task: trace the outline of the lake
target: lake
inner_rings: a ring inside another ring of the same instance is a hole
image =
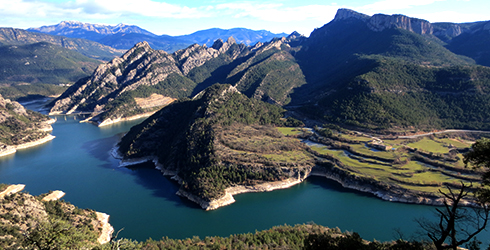
[[[73,116],[58,116],[52,134],[56,136],[54,140],[42,145],[27,149],[19,150],[16,154],[0,158],[0,183],[26,184],[25,191],[35,195],[46,193],[50,190],[63,190],[66,194],[64,200],[82,208],[90,208],[110,215],[110,222],[117,231],[124,228],[118,236],[137,240],[158,239],[164,236],[172,238],[186,238],[196,235],[202,238],[206,236],[228,236],[232,234],[244,233],[267,229],[275,225],[313,223],[333,228],[338,227],[343,231],[355,231],[368,240],[388,241],[397,237],[396,231],[401,231],[406,239],[417,236],[418,224],[413,220],[421,217],[434,218],[435,208],[428,206],[387,202],[369,195],[342,188],[339,184],[320,177],[310,177],[307,181],[288,189],[262,193],[248,193],[235,196],[236,202],[228,206],[212,211],[204,211],[195,204],[176,195],[178,187],[175,182],[163,176],[149,164],[130,169],[118,167],[118,160],[111,157],[109,152],[123,134],[133,125],[141,121],[126,122],[102,128],[89,124],[79,122],[80,118]],[[490,236],[487,231],[477,237],[486,244],[490,243]]]

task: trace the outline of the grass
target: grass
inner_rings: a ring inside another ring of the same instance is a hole
[[[333,156],[339,160],[348,167],[347,171],[350,171],[359,176],[367,177],[379,181],[398,185],[409,190],[419,191],[429,193],[437,193],[439,189],[443,188],[443,183],[458,183],[463,180],[444,174],[444,170],[416,161],[408,161],[404,164],[393,164],[390,166],[380,164],[376,164],[377,161],[369,159],[370,163],[364,162],[354,158],[342,150],[332,150],[325,146],[315,145],[310,147],[317,152]],[[367,155],[381,157],[387,159],[393,159],[399,156],[402,161],[410,157],[408,153],[385,151],[373,151],[362,144],[349,144],[354,151]],[[444,142],[437,142],[428,138],[424,138],[418,143],[410,143],[413,145],[422,145],[424,150],[435,150],[439,153],[442,151]],[[401,140],[397,143],[403,144],[408,142]],[[459,166],[461,162],[457,162],[454,166]],[[461,153],[459,158],[463,159]],[[468,183],[466,180],[462,182]]]
[[[307,156],[304,152],[300,151],[285,151],[277,154],[263,154],[262,156],[266,158],[275,162],[303,162],[311,159],[311,157]]]
[[[440,141],[448,145],[450,144],[457,148],[463,148],[470,147],[472,143],[464,142],[461,140],[454,139],[450,138],[444,138],[442,139],[438,139],[438,141]]]
[[[419,141],[407,144],[407,146],[414,148],[421,149],[425,151],[436,153],[448,153],[449,149],[445,144],[429,138],[425,137]]]
[[[281,133],[284,135],[288,136],[291,135],[298,135],[302,133],[302,129],[298,128],[290,127],[277,127],[276,129]]]
[[[361,153],[365,155],[380,157],[385,159],[392,160],[396,159],[396,157],[401,155],[401,154],[394,151],[387,151],[373,150],[369,147],[368,147],[363,144],[354,144],[350,145],[354,150],[355,151]]]

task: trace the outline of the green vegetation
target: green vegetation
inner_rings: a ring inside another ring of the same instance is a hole
[[[29,85],[16,85],[5,87],[0,87],[0,93],[4,98],[18,101],[22,99],[22,100],[39,97],[52,96],[57,96],[61,94],[68,88],[64,86],[55,85],[51,84],[31,84]]]
[[[462,153],[467,147],[456,148],[455,145],[463,146],[468,144],[457,137],[449,138],[447,134],[435,136],[420,137],[416,139],[386,139],[382,141],[377,141],[359,134],[344,131],[340,136],[330,133],[328,137],[321,137],[308,133],[297,135],[317,142],[309,146],[320,159],[332,162],[337,168],[350,175],[360,177],[390,186],[396,186],[422,197],[439,197],[439,189],[444,189],[444,186],[459,187],[463,184],[468,185],[473,182],[479,182],[481,172],[467,169],[462,161],[463,157]],[[321,127],[316,130],[322,131]]]
[[[170,239],[166,236],[160,240],[154,240],[150,239],[144,242],[138,242],[126,239],[120,239],[112,243],[112,246],[116,246],[122,250],[139,249],[143,250],[156,249],[313,249],[358,250],[367,249],[365,250],[412,249],[432,249],[430,245],[424,242],[399,240],[392,242],[368,242],[364,240],[356,233],[343,233],[338,229],[332,229],[313,224],[306,225],[285,226],[277,226],[267,230],[250,233],[231,235],[228,237],[207,237],[203,239],[196,237],[184,239]]]
[[[40,130],[43,122],[47,121],[49,117],[33,111],[24,109],[20,104],[6,100],[0,96],[0,113],[4,119],[0,123],[0,142],[7,145],[18,145],[39,139],[47,136],[48,132]]]
[[[434,128],[439,129],[450,128],[473,129],[488,129],[490,110],[487,106],[481,104],[490,101],[489,96],[486,90],[490,85],[490,72],[489,68],[474,66],[470,67],[466,66],[438,68],[432,68],[404,63],[400,61],[385,58],[375,60],[377,66],[367,73],[353,77],[346,86],[342,88],[332,97],[328,96],[322,100],[317,108],[328,110],[325,118],[331,122],[340,123],[373,129],[382,129],[403,130],[414,128],[421,130]]]
[[[36,84],[40,83],[57,85],[62,84],[72,83],[83,77],[90,75],[100,63],[100,62],[82,55],[74,51],[67,49],[45,42],[24,45],[10,46],[0,46],[0,53],[2,56],[0,59],[0,69],[2,73],[0,76],[0,83],[12,85],[15,83],[20,84],[30,83],[31,84]]]
[[[235,91],[231,86],[217,84],[210,87],[197,98],[190,100],[182,100],[167,106],[139,125],[133,127],[119,143],[120,151],[128,158],[134,158],[152,155],[158,157],[158,161],[168,169],[178,171],[178,175],[183,179],[182,188],[208,201],[223,196],[225,188],[235,185],[247,185],[286,179],[305,175],[304,168],[311,168],[313,162],[310,154],[306,152],[306,148],[296,139],[285,137],[271,126],[278,125],[282,126],[289,121],[282,119],[285,110],[280,107],[247,97]]]
[[[90,249],[99,245],[97,239],[99,234],[98,227],[98,222],[94,211],[85,209],[80,209],[64,201],[41,201],[41,197],[34,197],[28,194],[22,193],[17,193],[5,197],[0,200],[0,248],[5,249]]]

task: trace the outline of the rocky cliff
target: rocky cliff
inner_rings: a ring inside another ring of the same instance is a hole
[[[376,14],[372,16],[367,15],[348,9],[339,9],[333,21],[340,21],[352,18],[365,22],[371,30],[378,32],[391,28],[398,28],[410,31],[422,35],[434,35],[443,41],[448,42],[452,39],[464,33],[474,33],[482,30],[486,30],[490,29],[490,22],[460,23],[431,23],[425,20],[398,14],[394,15]]]
[[[333,21],[339,21],[348,19],[353,18],[364,21],[368,26],[371,30],[379,32],[385,29],[394,28],[399,28],[403,29],[423,35],[426,34],[433,34],[433,28],[431,23],[425,20],[414,18],[402,15],[390,15],[378,14],[371,16],[359,13],[349,9],[339,9]]]

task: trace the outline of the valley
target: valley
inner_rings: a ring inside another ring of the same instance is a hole
[[[34,191],[60,184],[76,197],[69,198],[108,213],[120,229],[128,223],[131,228],[125,238],[142,230],[138,224],[161,229],[158,239],[178,227],[177,237],[191,237],[182,232],[202,233],[227,211],[235,211],[228,221],[238,220],[255,197],[274,197],[281,194],[292,194],[318,180],[326,189],[312,199],[340,204],[331,213],[344,210],[344,199],[354,199],[350,206],[359,207],[359,202],[374,203],[401,217],[395,210],[400,207],[408,214],[417,205],[426,215],[425,205],[446,206],[447,193],[468,188],[468,194],[477,194],[488,168],[473,168],[463,162],[473,144],[490,133],[490,89],[489,46],[478,43],[489,37],[488,21],[462,24],[434,23],[401,15],[367,15],[347,9],[339,9],[334,19],[305,37],[296,32],[281,37],[259,38],[275,34],[236,28],[225,33],[238,35],[209,40],[224,30],[208,30],[177,38],[155,35],[136,26],[108,26],[74,22],[65,22],[28,31],[10,28],[0,28],[0,51],[5,57],[0,60],[0,95],[0,126],[2,154],[0,163],[0,182],[28,181]],[[315,215],[303,215],[302,198],[292,198],[297,204],[293,205],[282,200],[262,216],[278,217],[273,214],[289,205],[297,210],[283,215],[302,214],[294,223],[305,223],[308,216],[324,222],[321,208],[314,208]],[[28,110],[14,100],[32,100],[41,97],[54,97],[42,109],[47,115]],[[194,215],[207,224],[196,231],[176,226],[189,223]],[[458,205],[470,207],[482,207],[472,195],[468,195]],[[335,233],[329,229],[304,225],[295,227],[295,232],[314,230]],[[240,232],[245,232],[255,218],[245,215]],[[329,200],[330,188],[340,193],[338,200]],[[142,203],[152,212],[145,216],[138,212]],[[254,216],[266,210],[267,202],[258,203],[261,207]],[[64,117],[52,125],[50,116]],[[154,223],[173,221],[168,228]],[[240,206],[241,197],[250,201]],[[204,244],[221,240],[214,237]],[[472,50],[465,46],[477,43]]]

